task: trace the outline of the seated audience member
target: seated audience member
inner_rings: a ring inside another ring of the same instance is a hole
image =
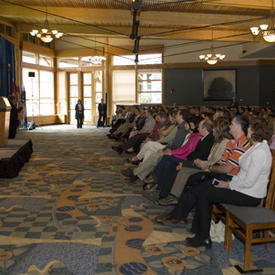
[[[167,138],[170,134],[176,127],[177,126],[176,119],[177,111],[169,111],[171,112],[167,113],[169,120],[169,126],[167,128],[163,128],[159,133],[159,140],[156,141],[159,143],[163,143],[164,145],[168,144],[169,140],[167,142]]]
[[[149,135],[146,139],[141,148],[140,152],[135,156],[128,159],[129,162],[133,164],[137,164],[142,160],[146,160],[150,155],[151,154],[165,147],[166,146],[160,143],[164,136],[164,132],[167,136],[168,132],[167,129],[170,129],[170,131],[175,128],[175,124],[173,122],[173,117],[169,116],[169,120],[168,121],[166,113],[161,112],[158,116],[159,117],[158,119],[160,123],[159,128],[159,130],[152,139],[151,135]]]
[[[230,126],[230,132],[235,140],[229,140],[224,151],[223,158],[218,163],[208,167],[206,172],[199,172],[194,174],[189,177],[187,181],[178,203],[171,213],[162,215],[156,217],[156,221],[161,223],[164,222],[174,224],[182,221],[185,222],[188,214],[196,204],[196,193],[200,186],[205,185],[210,185],[216,181],[227,180],[231,180],[233,176],[239,172],[239,164],[240,158],[250,147],[249,142],[246,137],[249,124],[248,118],[239,115],[234,118]]]
[[[152,131],[151,132],[146,138],[143,142],[144,144],[147,140],[148,141],[155,138],[156,135],[160,128],[160,117],[158,113],[153,113],[153,117],[155,121],[155,125]]]
[[[127,142],[119,146],[112,146],[112,149],[116,151],[120,154],[124,151],[128,152],[132,152],[137,151],[140,145],[153,130],[155,126],[155,121],[152,115],[152,111],[148,109],[144,112],[146,117],[145,123],[142,129],[138,131],[137,129],[134,134],[134,135],[131,136]]]
[[[117,130],[116,130],[111,134],[112,133],[106,135],[110,138],[116,139],[124,135],[130,130],[133,128],[134,121],[140,116],[139,109],[134,107],[130,109],[130,111],[126,114],[125,118],[125,122],[119,126]]]
[[[227,143],[232,137],[229,132],[230,130],[230,123],[226,118],[220,117],[215,120],[213,126],[214,144],[211,149],[210,153],[207,160],[203,160],[198,158],[194,160],[194,167],[180,167],[182,166],[177,167],[179,170],[172,188],[171,193],[168,197],[160,201],[159,204],[165,206],[170,205],[177,204],[178,200],[189,176],[196,173],[200,170],[204,170],[209,168],[209,166],[213,165],[221,159]]]
[[[171,124],[168,118],[168,115],[164,112],[160,112],[157,114],[158,118],[159,125],[158,127],[155,131],[153,130],[151,134],[146,138],[146,142],[152,140],[154,141],[159,140],[161,134],[163,130],[167,129],[170,125]]]
[[[271,127],[263,120],[254,119],[251,123],[248,132],[248,136],[251,142],[251,148],[244,154],[240,158],[240,170],[238,174],[234,176],[230,181],[221,181],[218,185],[202,186],[197,190],[196,195],[197,199],[195,215],[193,219],[192,227],[192,231],[196,235],[192,238],[187,238],[185,243],[189,246],[196,247],[204,246],[207,247],[211,247],[211,241],[209,233],[211,220],[212,206],[215,203],[226,203],[239,206],[249,206],[253,207],[259,205],[262,198],[266,197],[272,160],[271,153],[267,143],[272,134]]]
[[[238,108],[239,106],[239,101],[237,97],[238,96],[233,96],[232,101],[229,105],[230,108]]]
[[[146,113],[144,108],[140,107],[139,109],[140,115],[137,119],[137,120],[134,121],[134,126],[130,132],[128,134],[127,138],[130,138],[138,133],[138,131],[140,131],[144,126],[146,119]]]
[[[133,125],[133,126],[126,134],[122,135],[119,138],[115,137],[116,140],[123,139],[127,140],[128,139],[134,135],[135,135],[136,132],[141,130],[144,126],[146,119],[145,109],[141,108],[139,108],[139,114],[135,119]]]
[[[172,187],[178,171],[177,167],[180,162],[183,166],[192,167],[194,166],[194,160],[198,158],[204,160],[206,160],[209,154],[213,144],[214,138],[212,132],[212,125],[205,120],[201,120],[198,124],[197,132],[196,130],[188,137],[188,141],[181,147],[172,151],[167,151],[153,172],[152,177],[157,183],[160,190],[159,199],[163,199],[167,197]],[[152,185],[155,181],[147,183]]]
[[[120,115],[120,110],[121,110],[118,105],[114,115],[112,115],[111,126],[111,130],[118,119],[119,119]]]
[[[132,182],[136,181],[136,179],[144,180],[152,171],[158,163],[163,155],[166,149],[170,149],[173,150],[180,147],[184,142],[186,137],[189,133],[189,131],[186,127],[186,122],[190,116],[189,112],[185,110],[181,110],[183,111],[178,111],[176,117],[176,121],[178,125],[169,136],[170,140],[167,139],[168,145],[163,148],[152,154],[136,168],[134,170],[130,168],[122,171],[122,175],[129,177]]]
[[[127,111],[124,107],[125,106],[120,106],[116,107],[118,108],[116,112],[116,116],[117,116],[116,120],[112,122],[112,128],[109,130],[110,134],[111,134],[117,130],[120,126],[121,124],[125,123],[126,119],[125,119]]]
[[[232,118],[231,119],[231,115],[229,111],[224,108],[219,108],[217,109],[216,110],[216,111],[213,116],[213,118],[214,122],[217,118],[222,117],[223,117],[229,120],[230,122]]]
[[[190,112],[190,114],[196,116],[196,117],[200,117],[200,111],[199,107],[191,107]]]

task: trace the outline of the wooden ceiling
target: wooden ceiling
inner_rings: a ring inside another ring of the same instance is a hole
[[[219,41],[238,42],[254,41],[249,31],[250,26],[268,21],[268,19],[272,5],[272,0],[193,0],[188,1],[170,0],[142,0],[141,5],[141,11],[138,17],[140,24],[138,32],[142,39],[175,40],[211,40],[213,34],[213,40]],[[51,29],[55,28],[67,35],[82,36],[91,36],[96,35],[104,37],[128,38],[131,32],[132,28],[133,15],[131,10],[132,0],[0,0],[0,18],[15,25],[18,31],[23,32],[29,32],[35,27],[42,27],[44,23],[46,14],[46,4],[48,11],[48,19]]]

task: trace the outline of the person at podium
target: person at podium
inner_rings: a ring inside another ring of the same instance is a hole
[[[16,135],[17,129],[19,125],[19,118],[18,116],[20,112],[21,112],[23,108],[22,106],[18,108],[17,109],[16,102],[16,98],[12,95],[8,96],[8,97],[11,107],[10,116],[9,133],[9,139],[14,139]]]

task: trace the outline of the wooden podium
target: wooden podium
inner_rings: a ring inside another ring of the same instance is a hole
[[[9,130],[10,114],[11,106],[7,98],[8,97],[0,97],[0,147],[1,147],[5,146],[8,140]]]

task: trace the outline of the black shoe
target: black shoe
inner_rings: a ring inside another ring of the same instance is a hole
[[[131,168],[127,168],[127,169],[121,171],[121,174],[125,176],[131,178],[129,177],[134,176],[133,171]]]
[[[127,161],[132,164],[137,165],[140,163],[140,160],[133,160],[130,158],[128,158]]]
[[[112,146],[112,149],[117,152],[117,153],[122,154],[123,150],[121,147],[116,146]]]
[[[135,183],[137,181],[138,177],[133,174],[133,175],[130,176],[130,179],[131,183]]]
[[[201,247],[203,246],[208,249],[209,248],[211,248],[212,244],[212,242],[210,238],[203,239],[199,237],[195,236],[194,238],[186,238],[185,242],[187,246],[196,247]]]

